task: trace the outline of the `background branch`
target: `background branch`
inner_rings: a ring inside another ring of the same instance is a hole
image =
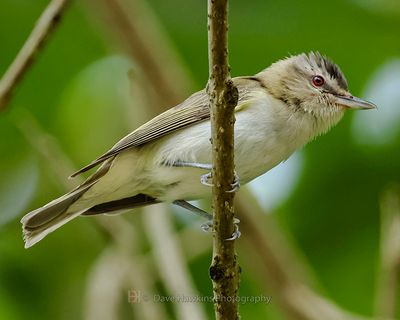
[[[217,319],[239,319],[237,300],[240,273],[234,247],[235,241],[227,241],[232,235],[234,231],[234,211],[233,207],[234,193],[226,191],[231,190],[234,179],[234,111],[238,98],[238,92],[230,77],[228,61],[228,5],[227,0],[208,0],[208,49],[210,78],[208,84],[208,93],[210,98],[211,118],[212,156],[213,168],[212,172],[213,190],[212,204],[214,213],[213,226],[214,231],[213,252],[213,258],[209,273],[213,283],[215,315]]]
[[[52,31],[54,31],[67,5],[71,1],[67,0],[52,0],[43,12],[25,43],[4,75],[0,82],[0,110],[4,110],[12,95],[13,91],[28,70],[37,54],[44,46],[46,40]]]
[[[187,264],[184,257],[178,236],[174,231],[173,226],[167,212],[167,206],[163,204],[158,204],[153,206],[143,208],[143,213],[144,226],[149,236],[152,247],[152,253],[157,266],[162,281],[170,294],[174,297],[184,296],[189,297],[199,296],[191,277]],[[176,311],[176,319],[179,320],[191,319],[196,320],[203,320],[207,318],[202,306],[196,302],[181,302],[172,305]]]
[[[92,10],[104,9],[99,13],[109,22],[104,29],[105,32],[112,35],[112,40],[117,41],[118,45],[127,53],[138,66],[141,72],[142,80],[146,85],[144,88],[147,95],[155,100],[153,104],[162,107],[167,107],[172,106],[180,102],[183,93],[188,93],[193,84],[188,78],[186,71],[182,68],[176,53],[165,39],[168,38],[163,33],[161,28],[146,2],[142,1],[129,1],[129,3],[119,0],[87,0]]]
[[[378,276],[377,292],[375,304],[377,316],[392,317],[396,317],[396,307],[398,303],[400,272],[400,185],[394,185],[385,190],[380,202],[381,220],[380,255],[380,268]]]

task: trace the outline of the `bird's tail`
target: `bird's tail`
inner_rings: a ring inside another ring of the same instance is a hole
[[[41,240],[47,235],[81,214],[87,210],[87,208],[83,208],[82,210],[69,210],[70,206],[78,200],[94,183],[83,185],[64,195],[52,201],[44,206],[33,211],[25,215],[21,220],[23,227],[23,235],[25,244],[25,248],[29,248]]]
[[[87,216],[102,214],[117,214],[135,208],[157,203],[161,202],[152,197],[140,193],[134,196],[98,204],[93,206],[83,205],[79,206],[79,199],[96,181],[91,182],[93,183],[83,185],[61,197],[54,200],[46,205],[27,214],[21,220],[23,227],[23,233],[25,244],[25,248],[29,248],[44,238],[45,236],[54,231],[69,221],[80,215]]]

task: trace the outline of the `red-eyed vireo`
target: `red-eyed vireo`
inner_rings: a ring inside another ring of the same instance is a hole
[[[27,214],[22,219],[25,247],[30,247],[58,228],[74,218],[82,215],[113,214],[129,209],[161,202],[175,203],[209,218],[208,214],[185,201],[207,197],[212,192],[207,184],[213,182],[208,173],[211,168],[210,122],[209,100],[206,91],[202,90],[194,94],[180,104],[166,111],[143,125],[122,139],[109,151],[73,175],[79,174],[101,164],[97,171],[83,183],[68,193],[38,209]],[[373,109],[376,105],[350,95],[345,77],[337,65],[318,53],[309,53],[290,57],[277,62],[254,76],[237,77],[232,80],[239,90],[239,99],[235,112],[235,166],[238,179],[244,184],[266,172],[287,158],[296,150],[317,136],[326,132],[340,120],[347,109]]]

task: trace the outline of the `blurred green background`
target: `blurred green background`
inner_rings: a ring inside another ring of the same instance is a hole
[[[347,78],[352,93],[375,102],[380,109],[356,114],[349,112],[336,128],[307,146],[283,167],[258,180],[251,186],[266,211],[273,215],[313,274],[322,293],[345,310],[368,317],[373,317],[380,255],[380,195],[389,183],[400,181],[400,3],[394,0],[278,1],[253,0],[247,1],[231,0],[230,5],[230,61],[233,76],[254,74],[280,58],[293,54],[315,50],[327,55],[340,65]],[[101,4],[74,1],[68,9],[58,28],[18,88],[7,110],[0,115],[0,319],[79,319],[90,318],[87,313],[88,288],[93,265],[111,240],[95,224],[93,219],[76,219],[31,249],[24,250],[19,220],[23,214],[44,204],[66,191],[58,176],[72,172],[56,172],[60,160],[51,156],[46,161],[39,149],[56,143],[69,158],[71,169],[84,165],[112,146],[114,142],[144,121],[143,109],[130,85],[128,70],[138,70],[137,64],[112,35],[111,28],[102,13]],[[206,1],[151,0],[147,3],[159,21],[162,30],[192,80],[185,90],[186,95],[205,86],[208,74],[206,18]],[[24,42],[47,1],[0,0],[0,73],[4,72]],[[270,305],[248,304],[241,306],[242,319],[288,319],[274,302],[274,293],[265,291],[242,265],[241,295],[263,294],[273,296]],[[211,250],[211,236],[206,235],[202,238],[208,249],[194,259],[188,260],[188,266],[199,295],[209,295],[212,287],[208,278]],[[189,220],[180,212],[173,214],[174,208],[170,208],[176,230],[188,229],[193,234],[200,233],[198,220]],[[132,318],[126,290],[122,290],[117,319]],[[147,254],[152,248],[142,230],[137,230],[137,238],[143,239],[137,254]],[[172,306],[166,306],[167,318],[178,319]],[[213,315],[212,304],[202,306],[210,319]],[[161,293],[167,291],[161,280],[156,280],[156,287]],[[126,218],[134,224],[141,222],[132,215]],[[160,110],[169,105],[159,105]]]

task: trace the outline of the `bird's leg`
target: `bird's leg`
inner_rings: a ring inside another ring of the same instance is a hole
[[[213,215],[195,206],[184,200],[176,200],[172,203],[174,204],[181,207],[186,209],[195,214],[208,220],[207,222],[201,225],[202,230],[206,232],[212,231],[213,229]],[[235,230],[231,236],[230,238],[224,239],[228,241],[233,240],[234,240],[240,237],[241,233],[239,229],[239,226],[240,220],[236,218],[234,218],[234,224]]]
[[[200,176],[200,182],[204,185],[212,187],[214,185],[209,181],[212,180],[212,165],[210,164],[193,163],[191,162],[176,161],[171,164],[172,166],[177,167],[189,167],[202,169],[211,171],[207,173]],[[229,193],[238,191],[240,187],[240,181],[239,177],[235,171],[234,173],[234,180],[232,184],[231,185],[232,189],[228,190]]]
[[[173,205],[174,204],[181,207],[186,209],[199,216],[205,218],[210,221],[214,220],[213,219],[213,215],[195,206],[184,200],[177,200],[173,201]]]

